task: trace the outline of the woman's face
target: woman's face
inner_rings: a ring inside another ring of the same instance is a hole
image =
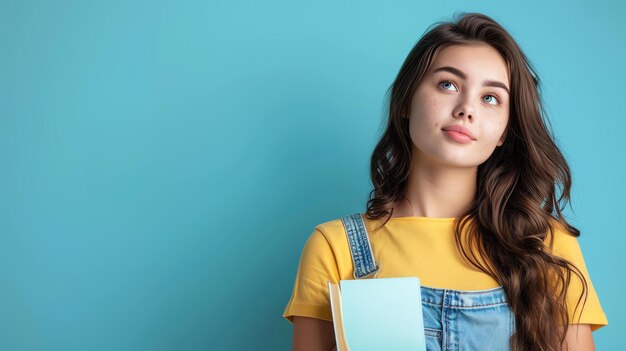
[[[414,158],[420,161],[432,161],[459,167],[476,167],[488,159],[495,149],[503,143],[509,116],[509,82],[506,63],[500,54],[492,47],[485,43],[450,45],[441,50],[421,82],[412,98],[409,120],[410,135],[414,146]],[[463,126],[472,136],[468,137],[456,132],[443,130],[455,126]]]

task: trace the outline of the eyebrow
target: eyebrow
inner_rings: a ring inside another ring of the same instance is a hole
[[[449,66],[443,66],[434,70],[432,73],[440,72],[441,71],[445,71],[456,75],[465,81],[467,79],[467,75],[459,69]],[[483,86],[497,87],[504,89],[510,96],[510,92],[507,86],[503,83],[499,81],[491,80],[485,80],[482,85]]]

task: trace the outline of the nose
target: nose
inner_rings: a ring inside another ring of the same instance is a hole
[[[460,118],[461,119],[466,117],[467,118],[471,121],[474,119],[475,115],[475,111],[474,107],[470,102],[468,98],[463,98],[460,102],[456,107],[453,112],[453,116],[456,118]]]

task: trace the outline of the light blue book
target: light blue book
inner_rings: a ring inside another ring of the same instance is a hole
[[[420,283],[418,277],[402,277],[398,278],[377,278],[354,280],[342,280],[337,285],[328,282],[338,351],[367,351],[371,350],[404,351],[412,350],[417,351],[426,351],[421,300]]]

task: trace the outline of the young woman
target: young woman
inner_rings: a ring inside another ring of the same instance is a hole
[[[387,128],[371,156],[371,176],[374,187],[362,218],[369,237],[373,256],[378,264],[376,277],[416,276],[420,278],[427,350],[594,350],[592,332],[608,323],[589,277],[577,238],[581,232],[566,222],[561,212],[569,201],[571,178],[569,168],[546,126],[539,91],[539,78],[514,39],[494,20],[482,14],[466,14],[452,22],[439,23],[422,37],[409,54],[391,88]],[[332,350],[335,342],[326,281],[354,279],[354,267],[342,219],[337,219],[317,225],[304,247],[292,296],[283,315],[294,325],[293,350]]]

